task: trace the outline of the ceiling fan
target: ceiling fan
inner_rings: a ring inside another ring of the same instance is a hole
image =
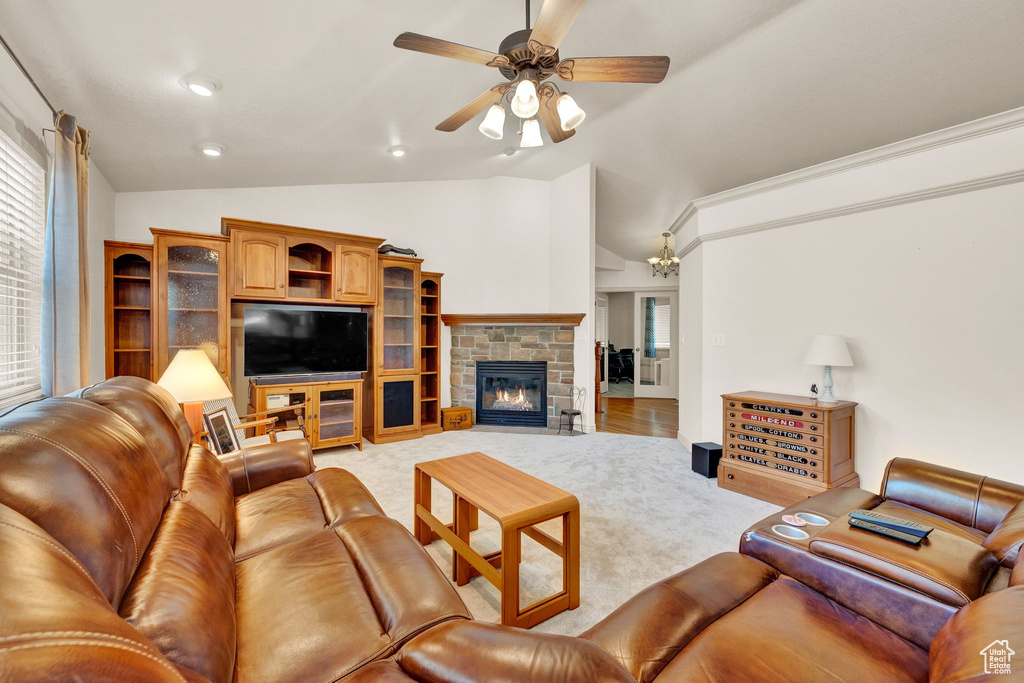
[[[440,131],[453,132],[486,108],[491,107],[479,127],[484,136],[501,140],[506,116],[503,100],[507,100],[513,113],[522,120],[522,147],[542,146],[538,116],[552,141],[558,143],[574,135],[575,129],[585,118],[585,114],[569,94],[547,79],[556,74],[563,81],[594,82],[658,83],[664,79],[670,63],[668,56],[560,58],[558,48],[587,0],[545,0],[534,28],[530,28],[530,0],[526,0],[527,28],[508,34],[495,53],[409,32],[401,34],[393,43],[396,47],[480,64],[498,69],[508,81],[491,87],[436,127]]]

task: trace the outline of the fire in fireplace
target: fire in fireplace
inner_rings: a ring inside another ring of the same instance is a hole
[[[528,361],[477,361],[477,424],[505,424],[525,426],[547,426],[547,363]]]

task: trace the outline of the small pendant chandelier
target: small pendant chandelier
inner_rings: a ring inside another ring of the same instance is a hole
[[[679,275],[679,269],[680,259],[673,254],[668,244],[668,239],[672,236],[670,232],[663,232],[664,245],[659,255],[652,257],[646,260],[651,264],[653,270],[652,277],[656,277],[660,273],[665,279],[671,274]]]

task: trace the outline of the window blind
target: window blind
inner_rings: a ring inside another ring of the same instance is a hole
[[[41,395],[41,361],[40,354],[45,222],[45,174],[43,168],[23,151],[11,138],[0,132],[0,408]]]
[[[671,348],[671,324],[671,307],[670,303],[656,303],[654,316],[655,320],[655,348],[666,349]]]

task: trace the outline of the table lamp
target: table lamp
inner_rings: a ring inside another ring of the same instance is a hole
[[[182,350],[178,351],[156,384],[167,390],[181,406],[194,436],[203,428],[203,401],[231,398],[232,394],[219,373],[204,350]]]
[[[832,393],[833,383],[831,373],[831,366],[849,366],[853,365],[846,343],[842,335],[816,335],[806,356],[805,363],[824,366],[823,392],[817,401],[824,403],[832,403],[838,400]]]

